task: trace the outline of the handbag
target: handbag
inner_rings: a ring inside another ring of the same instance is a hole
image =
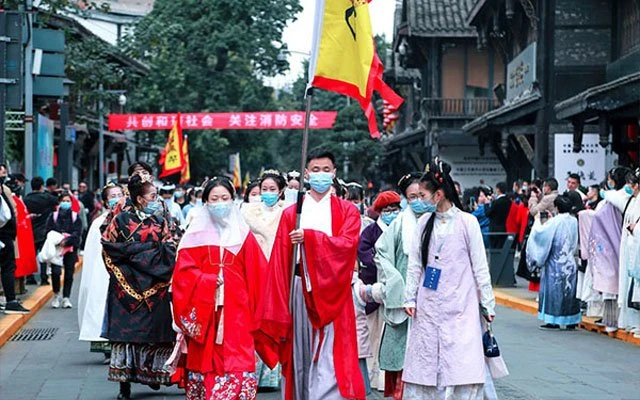
[[[492,331],[492,327],[491,323],[487,323],[487,329],[483,336],[483,345],[485,357],[490,358],[500,357],[500,352],[498,344]]]

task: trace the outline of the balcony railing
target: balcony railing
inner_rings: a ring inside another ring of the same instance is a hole
[[[490,98],[471,98],[463,99],[441,98],[426,98],[421,101],[426,117],[457,117],[466,118],[479,116],[498,107],[499,103],[495,100]]]

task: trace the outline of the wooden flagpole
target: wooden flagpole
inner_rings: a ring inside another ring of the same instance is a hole
[[[301,163],[300,172],[302,177],[298,194],[296,206],[296,221],[295,228],[297,231],[300,227],[300,223],[303,200],[305,194],[303,182],[304,180],[304,172],[306,168],[308,147],[310,124],[311,108],[313,93],[313,87],[308,87],[306,91],[306,109],[305,124],[303,132],[301,150]],[[294,294],[295,276],[295,269],[297,261],[297,256],[301,247],[304,252],[303,246],[299,244],[294,244],[291,268],[290,288],[289,299],[289,312],[293,315]],[[301,268],[302,269],[305,267],[303,262]],[[304,261],[304,256],[302,258]]]

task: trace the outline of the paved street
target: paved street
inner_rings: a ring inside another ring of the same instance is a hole
[[[538,323],[533,316],[499,307],[495,331],[501,348],[511,372],[511,376],[496,383],[500,398],[506,400],[571,400],[640,400],[640,348],[599,335],[585,332],[544,332],[537,329]],[[117,385],[106,381],[106,367],[101,364],[102,355],[88,352],[89,344],[78,341],[77,310],[53,310],[46,306],[25,328],[59,328],[52,339],[47,341],[8,342],[0,351],[0,399],[7,400],[90,399],[94,400],[113,399],[117,393]],[[133,389],[135,399],[180,399],[182,393],[175,388],[154,392],[147,387],[136,385]],[[281,398],[279,393],[266,393],[259,396],[261,400],[273,400]],[[77,294],[78,279],[75,284]]]

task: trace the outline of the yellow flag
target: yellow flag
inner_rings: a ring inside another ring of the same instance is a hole
[[[188,138],[185,134],[182,149],[182,153],[184,161],[184,166],[181,171],[181,175],[180,182],[182,184],[188,183],[190,180],[190,164],[188,144]]]
[[[162,154],[160,162],[163,166],[162,171],[159,177],[165,177],[182,171],[184,164],[182,141],[182,132],[180,124],[180,115],[178,114],[175,124],[169,134],[168,139]]]
[[[236,153],[234,160],[233,180],[233,184],[234,188],[238,189],[241,188],[241,184],[242,184],[241,180],[240,159],[240,153]]]
[[[403,100],[382,81],[383,67],[376,53],[370,17],[368,0],[316,0],[314,34],[309,71],[309,82],[310,86],[343,94],[356,99],[364,111],[369,123],[369,129],[372,137],[379,137],[375,113],[372,103],[373,90],[378,91],[381,97],[398,109]]]

